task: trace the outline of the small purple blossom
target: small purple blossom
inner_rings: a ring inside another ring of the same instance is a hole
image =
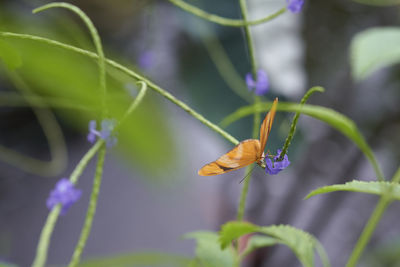
[[[47,207],[51,210],[58,204],[61,204],[62,206],[60,214],[65,215],[72,204],[79,200],[80,196],[81,198],[82,191],[78,189],[75,189],[73,184],[66,178],[62,178],[61,180],[57,182],[54,189],[51,191],[49,196],[46,202]]]
[[[152,52],[150,51],[145,51],[141,53],[138,60],[138,64],[142,69],[147,70],[151,68],[153,64],[154,60],[154,56]]]
[[[259,69],[257,73],[257,81],[254,81],[254,80],[251,73],[248,73],[246,76],[246,83],[249,90],[251,91],[255,89],[255,94],[258,95],[262,95],[268,92],[269,88],[269,80],[265,71],[261,69]]]
[[[106,142],[107,147],[111,147],[115,145],[117,143],[117,139],[112,133],[112,132],[116,125],[116,120],[114,119],[104,119],[101,123],[101,129],[100,131],[96,130],[96,125],[97,125],[95,120],[91,120],[89,123],[89,133],[87,137],[87,139],[90,143],[94,143],[96,140],[96,136],[105,140]]]
[[[281,151],[281,149],[278,149],[277,151],[277,155],[272,158],[274,159],[269,158],[267,154],[265,161],[266,161],[266,166],[265,170],[267,174],[274,175],[278,174],[281,171],[290,165],[290,160],[289,162],[288,157],[285,153],[283,160],[282,161],[278,161]]]
[[[91,120],[89,123],[89,132],[87,138],[87,139],[90,143],[94,143],[96,139],[96,136],[100,135],[99,134],[97,130],[96,129],[96,122],[95,120]]]
[[[304,2],[304,0],[286,0],[287,6],[288,9],[293,13],[299,13],[302,9]]]

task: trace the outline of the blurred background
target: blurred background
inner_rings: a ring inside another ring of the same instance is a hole
[[[186,233],[199,230],[218,231],[221,224],[235,219],[244,170],[213,177],[199,177],[196,170],[231,149],[232,145],[182,110],[150,89],[144,101],[121,130],[118,143],[107,155],[98,207],[92,230],[83,257],[87,259],[134,252],[156,251],[194,256],[195,241],[180,239]],[[18,51],[22,65],[15,70],[7,70],[2,62],[0,69],[0,244],[0,259],[18,266],[30,266],[34,257],[39,235],[48,213],[45,202],[50,191],[61,177],[68,177],[83,155],[91,146],[86,140],[88,121],[98,117],[100,100],[96,62],[87,57],[38,42],[9,38],[1,40]],[[370,27],[399,25],[399,8],[363,5],[349,0],[306,0],[303,12],[295,15],[287,12],[269,23],[252,27],[258,64],[270,75],[271,87],[264,100],[270,100],[278,96],[280,101],[298,102],[308,88],[318,85],[325,87],[326,93],[312,96],[309,102],[334,109],[354,120],[376,154],[387,178],[392,176],[400,161],[400,133],[399,79],[400,69],[396,66],[379,70],[359,83],[351,78],[349,46],[355,34]],[[92,19],[100,34],[107,57],[143,74],[215,123],[252,101],[243,78],[251,70],[243,29],[224,27],[203,20],[185,12],[167,1],[98,0],[69,1],[78,6]],[[358,148],[340,133],[321,122],[306,116],[301,116],[297,132],[288,153],[292,165],[277,176],[268,176],[258,166],[254,169],[245,216],[246,220],[259,225],[289,224],[309,232],[317,237],[326,249],[333,266],[344,266],[365,224],[378,200],[376,196],[353,193],[333,193],[302,200],[310,191],[320,186],[354,180],[376,180],[373,169]],[[2,0],[0,4],[0,30],[32,34],[53,39],[85,49],[95,51],[88,32],[78,17],[65,10],[55,9],[32,15],[31,10],[50,1]],[[48,264],[67,264],[79,236],[89,200],[95,165],[94,159],[83,174],[77,186],[83,190],[83,196],[57,224],[50,246]],[[394,203],[387,211],[364,255],[360,266],[400,266],[399,204]],[[113,116],[120,117],[137,94],[136,81],[109,67],[107,79],[110,95],[108,102]],[[301,266],[288,247],[278,246],[257,251],[247,261],[247,266]],[[192,0],[188,2],[212,13],[231,18],[240,18],[239,1],[223,0]],[[267,146],[271,152],[283,146],[293,114],[278,113]],[[285,0],[248,0],[249,18],[261,18],[285,6]],[[245,117],[225,129],[239,140],[251,138],[252,117]]]

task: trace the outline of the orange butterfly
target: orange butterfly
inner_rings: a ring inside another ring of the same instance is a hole
[[[198,175],[203,176],[208,176],[217,175],[232,171],[246,166],[256,162],[260,165],[265,156],[264,151],[267,141],[269,135],[271,130],[272,125],[275,115],[278,102],[278,97],[274,101],[270,111],[266,115],[260,129],[260,140],[254,139],[248,139],[241,142],[231,150],[216,160],[204,166],[198,171]]]

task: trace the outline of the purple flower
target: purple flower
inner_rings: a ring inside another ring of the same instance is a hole
[[[99,133],[96,129],[96,122],[95,120],[91,120],[89,123],[89,132],[87,138],[87,139],[90,143],[94,143],[96,139],[96,137],[97,135],[98,137]]]
[[[246,76],[246,83],[249,90],[251,91],[255,89],[255,94],[260,95],[262,95],[268,92],[269,86],[269,80],[265,71],[261,69],[259,69],[257,73],[257,81],[254,81],[254,80],[251,73],[248,73]]]
[[[138,65],[143,69],[147,70],[151,68],[153,64],[154,58],[154,56],[152,52],[150,51],[144,51],[144,52],[140,54],[138,61]]]
[[[302,9],[304,2],[304,0],[286,0],[287,6],[288,9],[293,13],[299,13]]]
[[[115,145],[117,143],[117,139],[112,133],[112,132],[116,125],[116,120],[114,119],[104,119],[101,123],[101,129],[100,131],[96,130],[96,125],[97,125],[95,120],[91,120],[89,123],[89,133],[87,137],[87,139],[90,143],[94,143],[96,140],[96,136],[101,138],[105,140],[106,142],[107,147],[111,147]]]
[[[51,210],[58,204],[62,204],[62,208],[60,213],[61,215],[65,215],[72,204],[73,204],[77,201],[78,201],[81,196],[81,190],[77,189],[75,189],[73,184],[66,178],[63,178],[59,181],[58,181],[54,189],[51,191],[49,196],[46,202],[47,207]]]
[[[265,170],[267,174],[274,175],[278,174],[281,171],[290,165],[290,160],[289,162],[288,157],[285,153],[283,160],[282,161],[278,161],[281,151],[281,149],[278,149],[277,151],[277,155],[272,158],[274,159],[269,158],[267,154],[266,159],[266,166]]]

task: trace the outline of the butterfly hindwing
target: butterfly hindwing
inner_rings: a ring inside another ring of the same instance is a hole
[[[208,164],[202,167],[198,172],[199,175],[204,176],[209,176],[222,174],[231,171],[244,167],[253,163],[259,160],[261,148],[259,140],[253,139],[249,139],[241,142],[231,150],[219,158],[215,161]]]

